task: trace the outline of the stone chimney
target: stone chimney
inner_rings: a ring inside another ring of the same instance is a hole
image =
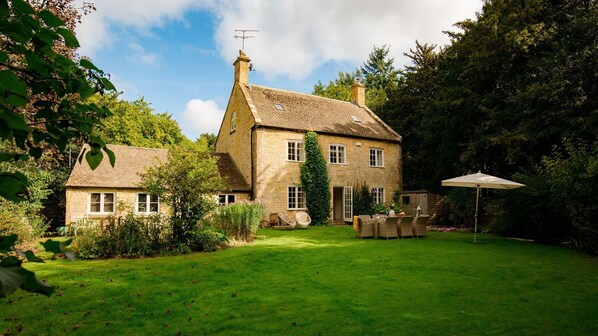
[[[235,68],[234,73],[234,78],[235,82],[239,82],[241,84],[248,84],[249,68],[250,60],[241,49],[239,55],[235,62],[233,64]]]
[[[365,107],[365,86],[361,83],[360,79],[357,79],[351,88],[350,95],[351,93],[351,102],[356,105],[360,107]]]

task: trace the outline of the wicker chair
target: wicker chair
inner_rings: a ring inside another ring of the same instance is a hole
[[[353,216],[353,228],[356,233],[357,234],[359,230],[359,219],[361,218],[362,220],[371,219],[371,216],[369,215],[361,215],[357,216]]]
[[[381,238],[398,238],[397,226],[399,218],[400,217],[388,217],[384,220],[380,220],[378,226],[378,237]]]
[[[428,215],[420,215],[419,218],[418,216],[412,226],[413,235],[416,237],[423,237],[427,236],[427,225],[430,218]]]
[[[398,233],[401,238],[408,237],[413,237],[413,230],[412,225],[414,218],[414,216],[405,216],[401,218],[400,219],[397,226]]]
[[[280,222],[283,226],[288,226],[292,228],[295,228],[297,223],[293,220],[287,215],[283,213],[279,212],[278,215]]]
[[[360,217],[358,217],[358,226],[357,237],[361,239],[363,238],[367,238],[374,237],[374,226],[375,224],[373,220],[365,220]]]
[[[311,219],[308,213],[303,211],[301,211],[296,213],[295,217],[296,221],[296,228],[302,228],[306,229],[310,224],[311,223]]]

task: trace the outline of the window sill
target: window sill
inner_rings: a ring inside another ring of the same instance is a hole
[[[341,166],[345,166],[349,164],[345,163],[333,163],[329,162],[330,165]]]

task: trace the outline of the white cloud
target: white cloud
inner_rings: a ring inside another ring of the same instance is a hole
[[[321,1],[317,0],[285,1],[234,1],[230,0],[217,9],[217,15],[220,19],[216,38],[222,57],[233,61],[241,46],[240,41],[230,38],[235,29],[259,29],[254,38],[246,40],[246,53],[252,58],[258,70],[263,72],[268,77],[284,75],[294,79],[302,79],[319,66],[329,61],[344,62],[360,65],[367,57],[373,46],[389,45],[397,66],[406,61],[402,54],[414,46],[416,39],[423,43],[444,45],[449,43],[449,39],[441,31],[454,29],[451,24],[469,18],[473,18],[476,11],[481,10],[482,0],[421,0],[417,1],[405,0],[333,0]]]
[[[129,43],[129,49],[134,52],[128,57],[134,63],[146,64],[155,69],[159,69],[161,67],[162,59],[161,55],[157,53],[153,52],[148,52],[140,45],[136,43]]]
[[[199,137],[203,133],[211,133],[218,134],[219,128],[224,114],[224,110],[220,109],[215,101],[209,100],[193,99],[187,102],[185,110],[180,114],[181,126],[183,133],[192,140]]]
[[[416,39],[423,43],[443,45],[449,43],[449,38],[441,31],[454,30],[453,23],[475,16],[482,6],[482,0],[326,0],[285,0],[273,1],[255,0],[251,1],[237,0],[146,0],[142,1],[120,0],[103,0],[96,3],[97,11],[86,16],[76,30],[82,46],[80,53],[88,56],[100,48],[109,48],[118,38],[127,38],[117,35],[119,31],[112,28],[137,29],[138,33],[147,34],[152,27],[159,27],[172,20],[183,21],[185,12],[195,9],[210,10],[217,20],[216,39],[220,56],[230,63],[235,59],[241,46],[241,41],[232,37],[235,29],[259,29],[254,38],[246,40],[246,52],[252,59],[257,69],[267,77],[287,76],[293,79],[304,79],[315,69],[328,62],[347,63],[358,66],[366,59],[373,46],[389,45],[397,67],[408,62],[402,54],[413,47]],[[144,61],[154,62],[150,54]],[[85,0],[76,0],[79,4]]]
[[[135,29],[142,33],[153,27],[159,27],[172,20],[183,20],[183,14],[188,10],[201,7],[206,8],[210,7],[211,0],[146,0],[140,1],[132,0],[103,0],[94,2],[96,10],[82,17],[82,23],[77,26],[76,33],[81,45],[79,53],[83,55],[92,56],[94,52],[102,48],[110,48],[119,37],[112,28],[116,26],[128,29]],[[80,7],[85,2],[89,0],[75,0],[76,5]]]

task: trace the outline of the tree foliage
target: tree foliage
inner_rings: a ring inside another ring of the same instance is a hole
[[[329,98],[346,101],[351,101],[350,89],[357,79],[364,79],[364,83],[366,87],[366,104],[372,111],[376,112],[385,104],[388,99],[388,92],[394,88],[398,79],[398,72],[394,68],[394,59],[388,57],[389,49],[386,45],[382,47],[374,47],[368,58],[361,68],[357,69],[352,73],[339,72],[337,78],[326,85],[319,81],[314,85],[313,94]]]
[[[35,9],[23,0],[0,1],[0,140],[8,144],[0,153],[0,163],[27,161],[31,158],[39,159],[43,153],[55,148],[63,152],[71,139],[82,140],[89,143],[91,150],[83,154],[80,159],[84,157],[92,169],[98,166],[106,152],[112,165],[115,160],[114,154],[107,148],[103,140],[93,133],[93,126],[111,114],[109,110],[82,101],[96,93],[116,90],[108,78],[88,59],[73,60],[71,51],[80,45],[70,27],[60,18],[51,11],[61,6],[72,9],[69,1],[31,1],[36,5]],[[8,295],[18,288],[48,295],[54,290],[37,279],[33,273],[22,268],[22,260],[41,261],[31,251],[23,252],[15,249],[16,235],[0,236],[0,273],[1,297]],[[27,175],[16,170],[2,169],[0,173],[0,197],[8,201],[19,202],[31,197]],[[50,240],[44,243],[45,249],[56,253],[63,252],[64,245]]]
[[[544,160],[554,156],[554,150],[564,153],[569,152],[563,138],[574,144],[583,143],[596,146],[598,123],[598,71],[598,10],[596,1],[551,1],[487,0],[476,20],[467,20],[457,24],[462,32],[450,33],[451,44],[438,51],[432,46],[418,43],[407,55],[413,63],[402,71],[397,89],[390,91],[388,103],[379,112],[382,118],[403,137],[405,188],[441,191],[440,180],[479,170],[510,179],[526,176],[527,191],[544,195],[544,203],[552,203],[556,207],[563,207],[567,202],[538,180],[549,176],[536,169]],[[567,240],[572,234],[571,227],[582,219],[580,212],[562,217],[564,228],[550,226],[534,231],[534,222],[547,223],[546,213],[540,213],[541,203],[529,207],[537,220],[513,221],[508,225],[528,227],[533,237],[551,237],[556,240]],[[501,209],[495,202],[498,194],[485,200],[487,209]],[[501,231],[518,231],[501,221]],[[504,197],[515,197],[522,191],[505,193]],[[512,208],[523,216],[526,209]],[[581,171],[571,171],[569,176],[575,176]],[[594,152],[588,151],[589,158],[595,156]]]
[[[96,95],[90,98],[89,102],[108,109],[112,112],[112,115],[104,120],[102,124],[96,125],[95,130],[107,143],[141,147],[156,148],[167,148],[179,145],[188,145],[191,141],[183,135],[179,125],[168,113],[154,113],[148,102],[141,98],[131,102],[124,100],[119,100],[116,94],[111,95]]]
[[[313,221],[314,225],[327,225],[330,211],[330,195],[328,175],[326,162],[319,147],[316,133],[312,131],[308,131],[305,137],[305,162],[301,165],[300,172],[301,183],[305,194],[308,211]]]
[[[91,168],[96,168],[103,157],[102,150],[114,161],[114,156],[101,139],[93,134],[93,125],[110,114],[109,110],[93,104],[88,104],[81,101],[98,92],[114,90],[114,86],[92,62],[86,59],[82,59],[76,62],[54,50],[55,43],[61,43],[72,48],[78,47],[78,41],[72,32],[65,27],[63,22],[46,9],[38,13],[28,4],[21,0],[12,0],[10,5],[6,2],[0,3],[0,33],[2,37],[0,56],[0,139],[12,141],[19,150],[15,152],[0,152],[0,161],[21,160],[41,157],[45,145],[54,146],[61,150],[65,149],[70,139],[83,137],[90,145],[91,150],[84,155]],[[11,200],[22,200],[26,194],[27,179],[21,174],[0,172],[1,196]]]
[[[225,188],[225,182],[219,174],[217,167],[217,158],[211,156],[206,148],[190,150],[177,147],[169,151],[168,161],[159,166],[149,168],[142,178],[141,187],[151,193],[159,196],[162,202],[170,208],[173,240],[184,244],[190,238],[188,234],[195,229],[198,223],[216,204],[213,195]]]

